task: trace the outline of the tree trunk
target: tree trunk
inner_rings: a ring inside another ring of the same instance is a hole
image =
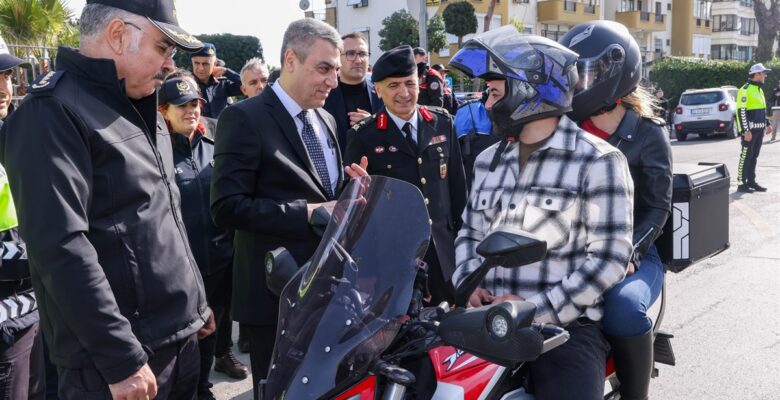
[[[460,50],[462,47],[463,40],[463,36],[458,36],[458,49]]]
[[[483,31],[485,32],[489,31],[491,22],[494,14],[494,10],[497,2],[497,0],[490,0],[487,11],[486,15],[485,15],[483,27],[484,27]]]
[[[754,60],[760,62],[767,61],[772,58],[772,49],[774,44],[777,39],[780,28],[780,0],[755,0],[754,5],[754,11],[758,28],[758,45],[754,56]]]

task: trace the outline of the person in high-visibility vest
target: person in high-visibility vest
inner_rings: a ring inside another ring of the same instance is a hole
[[[741,144],[741,152],[739,160],[737,178],[739,184],[737,191],[745,193],[756,192],[766,192],[766,188],[758,184],[755,179],[755,171],[758,157],[765,132],[769,134],[770,124],[767,115],[766,100],[761,86],[765,81],[769,69],[759,63],[752,66],[749,72],[749,80],[739,91],[737,97],[737,124],[739,132],[742,137]]]
[[[5,169],[0,164],[0,333],[0,365],[4,366],[3,372],[0,376],[0,393],[4,393],[3,398],[41,400],[45,397],[44,358],[41,332],[39,328],[39,316],[36,298],[33,292],[25,246],[18,233],[18,219]],[[9,107],[13,93],[12,76],[16,67],[27,63],[23,60],[11,55],[5,42],[0,37],[0,99],[5,99],[0,102],[0,127],[9,113]]]

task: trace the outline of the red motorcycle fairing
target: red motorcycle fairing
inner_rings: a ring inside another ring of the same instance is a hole
[[[428,353],[435,370],[437,382],[437,390],[433,397],[434,400],[475,400],[486,397],[495,387],[507,368],[492,363],[450,346],[442,346],[431,349]]]
[[[349,389],[335,398],[334,400],[375,400],[377,379],[375,375],[370,375]]]

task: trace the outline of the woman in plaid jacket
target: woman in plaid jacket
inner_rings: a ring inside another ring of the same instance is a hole
[[[526,300],[537,305],[535,321],[565,326],[572,336],[565,344],[544,354],[530,365],[530,377],[537,399],[599,399],[603,396],[605,363],[609,346],[600,329],[603,293],[623,279],[632,252],[633,210],[631,177],[623,154],[605,142],[585,132],[563,114],[571,110],[572,97],[578,78],[576,67],[577,54],[546,38],[518,34],[513,27],[505,27],[481,35],[466,43],[450,62],[453,67],[486,80],[489,87],[489,97],[486,104],[494,124],[494,132],[504,139],[481,153],[476,162],[470,199],[463,214],[463,226],[456,240],[456,271],[452,281],[457,285],[483,262],[475,250],[481,240],[498,227],[509,224],[530,232],[547,241],[548,251],[545,260],[518,268],[495,267],[469,299],[472,305],[509,300]]]

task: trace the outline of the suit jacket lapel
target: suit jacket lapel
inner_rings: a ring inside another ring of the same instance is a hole
[[[435,115],[430,122],[426,121],[418,110],[418,143],[418,152],[423,152],[436,134],[435,127],[436,119]]]
[[[292,146],[302,165],[306,166],[310,176],[318,189],[323,193],[323,197],[327,198],[315,168],[308,155],[308,153],[298,131],[294,120],[272,89],[267,91],[270,93],[266,103],[274,109],[273,115],[277,117],[282,129],[284,135]]]

